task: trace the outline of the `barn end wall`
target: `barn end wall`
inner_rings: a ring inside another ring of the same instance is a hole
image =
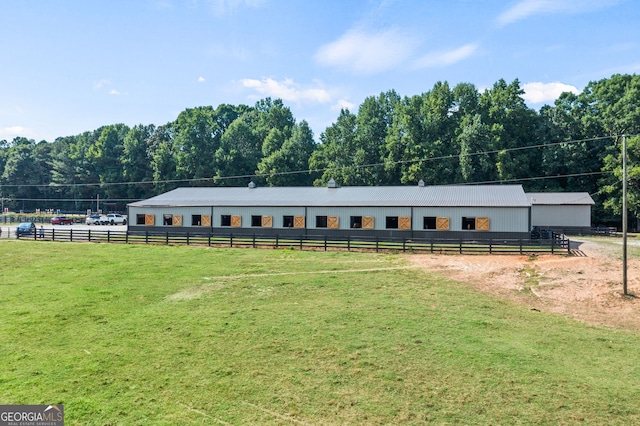
[[[591,206],[587,205],[534,205],[531,208],[531,218],[532,226],[536,226],[548,228],[573,228],[578,229],[591,227]]]

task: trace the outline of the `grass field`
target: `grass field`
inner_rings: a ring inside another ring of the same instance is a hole
[[[410,266],[401,255],[339,252],[304,252],[293,250],[212,249],[200,247],[87,244],[3,240],[0,244],[0,404],[64,404],[67,425],[197,425],[292,424],[313,425],[428,424],[559,424],[628,425],[640,422],[640,370],[637,365],[640,343],[638,334],[590,326],[566,318],[532,310],[476,292],[466,286]]]

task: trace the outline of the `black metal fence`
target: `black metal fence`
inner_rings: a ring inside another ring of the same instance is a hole
[[[237,237],[232,235],[218,236],[211,234],[173,234],[168,232],[162,233],[133,233],[117,230],[84,230],[69,228],[37,228],[34,234],[15,236],[20,239],[29,239],[37,241],[52,241],[139,244],[196,245],[221,247],[291,249],[327,251],[331,250],[364,251],[426,252],[431,253],[487,254],[532,254],[536,253],[571,254],[570,241],[562,235],[547,239],[491,240],[472,240],[402,239],[354,238],[330,238],[321,236],[281,237],[253,235]]]

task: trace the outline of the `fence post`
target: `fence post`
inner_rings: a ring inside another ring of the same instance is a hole
[[[208,236],[208,245],[210,248],[211,244],[211,233],[209,233]]]
[[[301,234],[299,244],[299,249],[302,250],[303,248],[303,237]]]
[[[254,232],[253,236],[253,240],[252,242],[253,248],[256,248],[256,235]]]
[[[379,248],[379,240],[377,236],[376,238],[376,252],[378,252]]]
[[[168,245],[169,243],[169,235],[168,231],[166,231],[165,236],[165,244]]]
[[[406,238],[403,238],[403,253],[406,252]]]
[[[519,239],[519,251],[522,256],[523,253],[523,246],[522,239]]]
[[[492,239],[489,239],[489,253],[492,254]]]
[[[148,244],[149,240],[148,239],[149,235],[149,231],[145,231],[145,244]]]
[[[55,241],[55,228],[52,228],[52,241]]]
[[[327,237],[325,234],[324,239],[324,251],[327,251]]]
[[[276,239],[275,248],[278,249],[279,247],[279,237],[280,236],[276,235]]]
[[[187,232],[186,237],[186,244],[189,245],[190,241],[190,234],[191,233]]]
[[[463,251],[462,248],[462,239],[460,239],[459,244],[459,252],[461,255]]]
[[[551,242],[551,253],[554,254],[554,252],[555,246],[554,248],[555,242],[555,237],[554,239],[552,235]]]
[[[571,250],[570,241],[567,237],[566,242],[567,240],[567,254],[569,255],[571,254]]]
[[[233,246],[233,234],[230,234],[230,248],[234,247]]]
[[[125,244],[128,244],[128,239],[129,235],[128,231],[125,231]]]
[[[348,251],[350,251],[350,237],[349,235],[347,239],[348,241]]]
[[[70,229],[70,234],[69,232],[70,237],[70,241],[73,241],[73,229]]]

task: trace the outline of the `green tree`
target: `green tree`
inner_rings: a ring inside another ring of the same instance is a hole
[[[173,123],[168,123],[167,125],[159,126],[149,139],[149,155],[151,159],[151,167],[153,171],[154,186],[157,193],[174,189],[179,186],[178,181],[177,163],[175,153],[174,134]]]
[[[604,203],[604,208],[621,217],[622,211],[622,191],[621,191],[623,175],[622,166],[622,138],[620,137],[611,153],[604,158],[604,164],[603,171],[609,172],[609,176],[601,180],[602,186],[599,193],[605,196]],[[630,218],[640,218],[640,136],[635,136],[627,138],[627,206],[630,213]]]
[[[464,117],[461,124],[461,131],[457,138],[460,147],[459,160],[459,164],[462,181],[467,183],[482,182],[490,178],[492,171],[495,166],[490,154],[485,151],[492,146],[492,138],[489,126],[483,123],[481,115],[477,114],[476,115]]]
[[[360,183],[357,173],[353,165],[353,153],[356,141],[356,116],[347,109],[342,109],[336,122],[326,129],[320,136],[321,143],[318,147],[312,154],[309,161],[309,165],[312,170],[317,170],[321,176],[314,181],[314,185],[323,185],[331,179],[342,185],[356,185]]]
[[[257,111],[247,111],[232,122],[221,137],[220,146],[215,154],[215,161],[218,166],[216,177],[216,184],[224,186],[241,186],[247,184],[249,179],[255,172],[259,161],[262,157],[262,143],[255,129],[255,125],[257,121]]]
[[[107,198],[118,198],[125,195],[122,186],[117,184],[123,182],[122,156],[124,148],[124,141],[125,135],[129,132],[129,128],[123,124],[103,126],[99,131],[99,135],[96,141],[90,145],[86,153],[86,157],[92,164],[101,184],[101,192]]]
[[[6,152],[5,161],[0,181],[3,197],[13,199],[13,201],[5,204],[9,208],[30,210],[40,207],[39,201],[47,192],[47,188],[51,178],[49,163],[49,154],[50,148],[45,141],[37,145],[34,140],[18,137],[13,140]]]
[[[454,182],[457,171],[458,144],[455,135],[455,122],[452,118],[455,110],[453,93],[446,82],[437,82],[432,90],[421,95],[405,99],[397,105],[393,126],[387,139],[387,171],[401,183],[415,183],[422,179],[428,184],[444,184]]]
[[[258,174],[265,176],[266,183],[270,186],[299,186],[310,185],[312,182],[312,177],[310,173],[303,171],[308,170],[309,164],[309,159],[315,149],[315,143],[313,137],[313,133],[307,122],[303,120],[299,125],[294,125],[291,137],[283,141],[278,149],[271,149],[268,154],[260,161],[258,168]]]
[[[131,184],[126,186],[127,197],[139,199],[149,197],[152,193],[153,171],[151,164],[150,152],[149,148],[150,140],[155,131],[155,125],[138,125],[131,128],[124,138],[121,160],[123,177],[125,182],[130,182]]]

